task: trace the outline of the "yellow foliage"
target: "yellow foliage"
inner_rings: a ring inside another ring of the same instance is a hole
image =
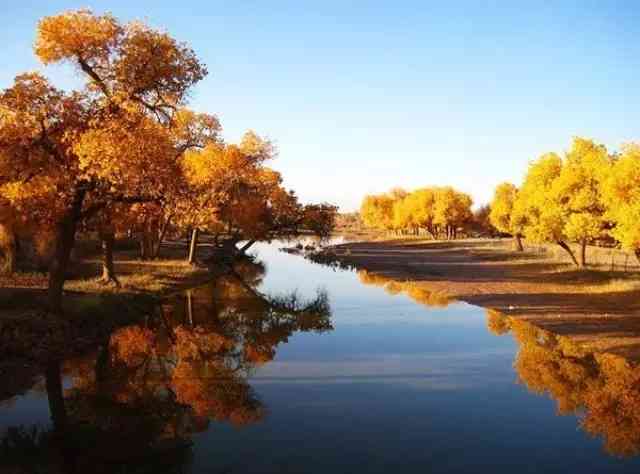
[[[422,188],[411,192],[407,192],[401,189],[395,189],[386,194],[365,196],[361,204],[360,215],[365,226],[384,230],[408,230],[427,229],[433,236],[437,235],[439,229],[455,229],[463,225],[472,218],[471,208],[472,202],[471,197],[450,187],[437,187],[435,188]]]
[[[361,204],[360,213],[364,225],[368,227],[388,230],[394,228],[394,205],[395,201],[392,197],[385,194],[379,195],[371,195],[365,196]]]
[[[550,196],[550,191],[553,183],[560,174],[562,167],[562,160],[556,153],[550,153],[542,156],[538,161],[531,164],[513,206],[512,217],[513,225],[523,229],[526,237],[532,241],[545,242],[553,242],[562,239],[562,220],[558,213],[557,206],[553,206]]]
[[[518,194],[518,190],[516,186],[510,183],[505,182],[497,186],[494,192],[494,196],[490,206],[490,211],[489,218],[491,223],[498,231],[514,235],[521,233],[523,231],[518,228],[512,218],[514,204]]]
[[[110,184],[109,192],[127,195],[157,195],[164,190],[165,183],[172,180],[178,172],[173,144],[166,128],[142,114],[138,115],[129,114],[126,122],[119,118],[96,121],[91,128],[81,135],[73,147],[73,151],[77,156],[80,173],[88,179],[97,179]]]
[[[471,197],[467,194],[457,191],[451,187],[445,187],[441,188],[436,188],[434,202],[434,224],[446,227],[448,226],[453,227],[461,226],[472,217],[471,209],[472,201]]]
[[[559,244],[570,253],[575,262],[579,263],[565,242],[577,242],[581,244],[583,257],[587,243],[601,237],[607,224],[604,194],[604,186],[610,173],[612,159],[603,145],[599,145],[590,140],[577,137],[563,159],[555,153],[549,153],[544,155],[530,165],[528,172],[512,206],[509,224],[513,232],[521,232],[530,240],[536,242],[554,242]],[[496,208],[494,225],[506,225],[505,210],[509,208],[505,204],[507,188],[503,187],[496,190]],[[586,264],[582,258],[579,265]]]
[[[623,147],[622,155],[612,165],[610,173],[605,182],[603,194],[607,207],[607,217],[616,224],[610,232],[625,248],[634,251],[640,249],[640,228],[638,224],[640,217],[640,144],[628,144]]]
[[[81,54],[84,61],[107,61],[112,50],[116,45],[123,32],[123,28],[114,17],[109,14],[98,16],[93,15],[90,10],[78,10],[44,18],[38,23],[38,32],[34,49],[36,54],[44,64],[48,64],[71,58]]]

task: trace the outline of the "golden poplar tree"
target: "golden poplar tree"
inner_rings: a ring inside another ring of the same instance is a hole
[[[490,222],[498,231],[512,235],[514,239],[516,249],[520,252],[524,250],[522,243],[522,229],[518,227],[512,218],[514,204],[517,198],[518,190],[516,186],[511,183],[505,182],[497,186],[494,192],[494,196],[490,206],[490,212],[489,216]]]
[[[20,74],[12,86],[0,93],[0,189],[3,196],[15,206],[32,212],[33,218],[55,229],[55,251],[49,266],[49,306],[52,311],[61,312],[64,280],[79,223],[116,203],[159,200],[166,187],[166,183],[179,169],[170,130],[177,110],[181,107],[191,86],[203,78],[207,71],[189,47],[158,31],[138,22],[123,24],[110,15],[95,15],[86,9],[43,18],[38,25],[35,53],[44,64],[65,63],[73,65],[86,81],[83,90],[67,93],[55,88],[42,76],[35,74]]]

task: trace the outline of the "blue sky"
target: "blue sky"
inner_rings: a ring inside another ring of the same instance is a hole
[[[363,195],[401,185],[409,189],[427,185],[450,184],[470,193],[479,205],[490,200],[494,185],[506,179],[519,183],[528,162],[544,152],[566,150],[573,135],[589,136],[613,149],[626,142],[640,139],[640,81],[640,6],[637,2],[593,1],[557,2],[411,1],[189,1],[6,1],[2,8],[0,89],[9,86],[15,75],[25,70],[43,70],[58,86],[73,87],[78,81],[70,67],[41,67],[31,51],[38,18],[70,9],[88,7],[99,13],[109,11],[124,20],[142,19],[189,43],[208,66],[210,75],[193,90],[191,106],[220,116],[226,138],[233,142],[248,128],[274,139],[281,153],[273,165],[305,201],[331,201],[348,211],[357,208]]]

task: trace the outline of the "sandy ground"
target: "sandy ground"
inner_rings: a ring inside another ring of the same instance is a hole
[[[640,362],[640,280],[638,274],[590,270],[577,270],[565,264],[559,264],[534,252],[517,253],[510,249],[506,241],[470,239],[451,242],[404,240],[352,243],[336,246],[328,250],[329,255],[342,265],[352,266],[359,270],[362,281],[387,287],[410,284],[414,295],[425,305],[431,300],[442,306],[443,297],[500,311],[511,316],[523,318],[544,329],[567,336],[587,349],[621,355],[634,362]],[[438,298],[426,298],[426,294],[438,295]]]

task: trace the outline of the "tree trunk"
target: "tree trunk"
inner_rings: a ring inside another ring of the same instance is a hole
[[[634,250],[634,255],[635,253],[636,258],[640,264],[640,248],[638,248]]]
[[[256,243],[256,241],[254,240],[250,240],[240,248],[239,251],[241,254],[245,254],[248,249]]]
[[[572,261],[574,265],[578,267],[580,266],[578,261],[576,258],[574,253],[568,245],[563,241],[557,241],[557,244],[567,252],[571,258]]]
[[[62,314],[62,298],[67,269],[71,254],[75,241],[77,225],[82,216],[82,208],[87,190],[81,189],[76,189],[71,206],[56,225],[55,237],[56,239],[54,253],[49,264],[48,291],[48,307],[49,311],[55,314]]]
[[[56,226],[56,241],[55,250],[49,266],[48,291],[48,305],[51,312],[58,314],[62,313],[62,297],[67,267],[74,241],[75,233],[75,224],[66,216],[63,221]]]
[[[190,264],[194,264],[196,260],[197,253],[198,237],[199,232],[197,228],[193,228],[192,232],[189,250],[188,261]]]
[[[139,240],[140,258],[141,260],[145,260],[147,258],[146,251],[146,247],[145,242],[144,233],[142,233]]]
[[[584,240],[579,244],[581,245],[580,250],[580,265],[581,269],[586,267],[586,252],[587,244],[586,240]]]
[[[173,216],[169,216],[166,220],[162,226],[156,243],[153,249],[153,253],[152,258],[158,258],[159,254],[160,248],[168,230],[172,217]]]
[[[152,233],[154,232],[146,228],[145,230],[141,232],[140,239],[140,256],[142,260],[150,260],[154,258],[154,247]]]
[[[0,267],[0,273],[10,275],[14,273],[16,268],[17,252],[17,239],[15,234],[12,229],[4,226],[0,223],[0,237],[3,241],[3,246],[1,250],[4,255],[4,259]]]
[[[115,236],[113,231],[105,231],[100,233],[102,253],[102,275],[101,279],[103,283],[114,283],[119,289],[121,285],[117,278],[114,267],[113,248],[114,248]]]
[[[514,244],[517,251],[520,252],[524,251],[524,249],[522,241],[522,236],[519,234],[515,234],[514,237]]]

